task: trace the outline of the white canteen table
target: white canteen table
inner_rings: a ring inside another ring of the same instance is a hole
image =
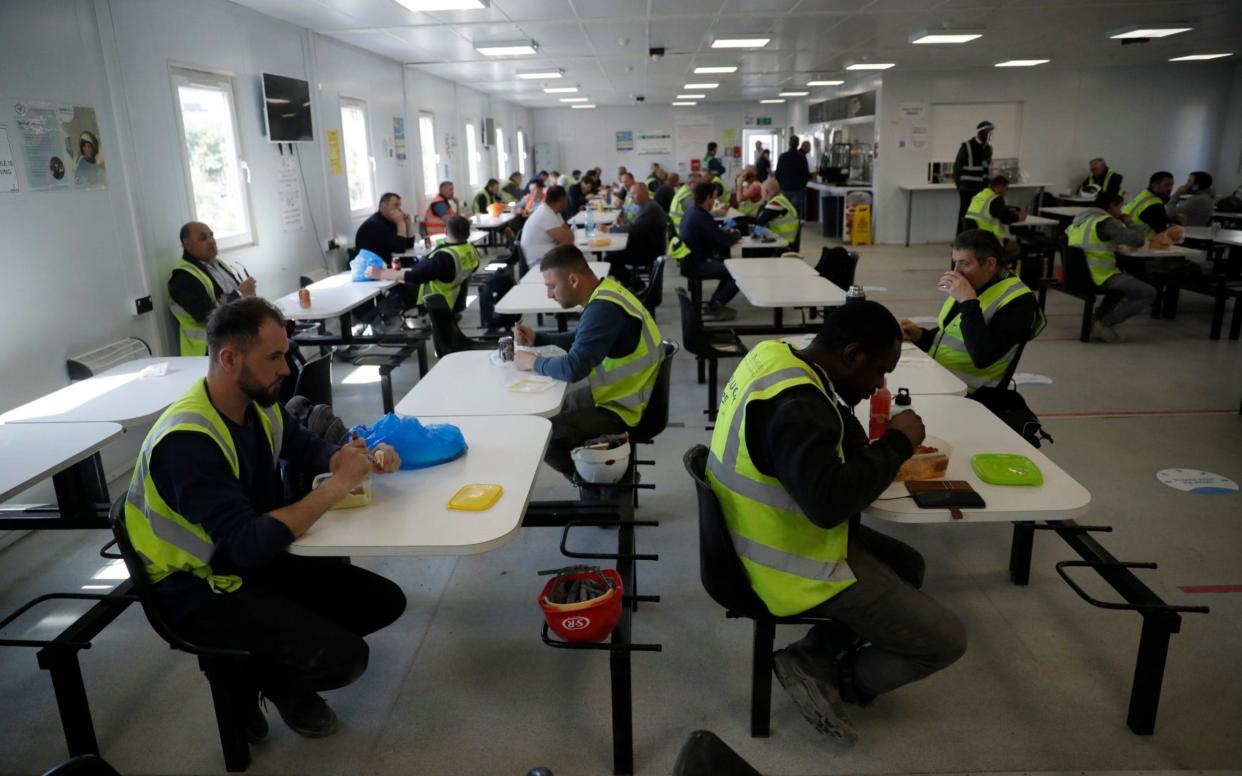
[[[531,415],[551,417],[559,412],[568,383],[558,380],[551,381],[545,391],[527,392],[509,389],[511,384],[526,377],[540,378],[532,373],[518,371],[510,361],[499,367],[492,362],[493,350],[456,352],[444,357],[396,404],[397,414],[419,417],[494,415]]]

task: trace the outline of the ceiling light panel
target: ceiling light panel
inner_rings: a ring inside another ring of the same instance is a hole
[[[1045,59],[1019,59],[1015,60],[1009,60],[996,63],[994,67],[1032,67],[1048,63],[1051,60]]]
[[[734,36],[720,37],[713,40],[712,44],[712,48],[761,48],[766,46],[771,41],[770,37],[754,35],[738,35]]]
[[[459,11],[480,10],[488,7],[490,0],[394,0],[400,5],[412,11],[419,12],[448,11]]]
[[[688,83],[690,84],[685,84],[683,88],[687,90],[708,89],[714,89],[718,87],[720,83]]]
[[[781,104],[787,101],[784,99],[762,99],[759,104]]]
[[[1189,31],[1194,28],[1189,26],[1177,25],[1171,25],[1163,27],[1149,26],[1137,26],[1133,25],[1109,32],[1108,37],[1115,39],[1161,38]]]
[[[884,70],[889,69],[895,66],[895,63],[855,63],[846,67],[846,70],[856,71],[873,70]]]
[[[933,44],[962,44],[981,38],[983,33],[976,31],[954,30],[934,30],[916,33],[910,37],[910,43],[918,45]]]
[[[1232,52],[1227,53],[1205,54],[1193,54],[1169,59],[1170,62],[1199,61],[1203,61],[1223,58],[1232,56]]]
[[[739,68],[736,66],[709,66],[705,67],[696,67],[693,72],[696,74],[727,74],[736,72]]]
[[[677,99],[681,100],[685,99],[687,100],[704,99],[706,95],[702,94],[677,94]]]
[[[814,80],[812,81],[808,81],[806,85],[809,87],[838,86],[845,84],[843,80]]]
[[[577,104],[570,106],[573,109],[593,109],[597,106],[593,104]]]
[[[563,69],[558,69],[554,70],[543,70],[519,71],[515,74],[518,79],[527,80],[548,80],[559,79],[563,77]]]
[[[543,92],[547,94],[569,94],[578,92],[580,88],[576,87],[558,87],[544,88]]]
[[[783,92],[779,92],[779,96],[784,97],[801,97],[808,96],[810,92],[804,91],[787,91]]]
[[[474,49],[485,56],[501,57],[506,56],[525,56],[537,54],[539,45],[535,40],[474,42]]]
[[[674,106],[693,106],[697,105],[697,102],[693,101],[675,101],[671,103]]]

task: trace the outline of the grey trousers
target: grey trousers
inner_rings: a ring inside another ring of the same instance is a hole
[[[589,439],[607,434],[617,434],[628,430],[628,426],[616,413],[596,406],[589,387],[583,385],[569,388],[559,414],[551,418],[552,428],[550,441],[544,460],[553,468],[568,478],[575,472],[570,452]]]
[[[811,615],[830,617],[868,643],[855,655],[851,667],[854,688],[863,695],[878,695],[933,674],[958,660],[966,652],[966,630],[957,616],[920,590],[925,568],[923,557],[908,545],[863,526],[851,529],[846,559],[857,581],[843,592],[805,613]],[[829,625],[816,625],[796,646],[825,663],[840,646],[840,629]]]
[[[1156,295],[1155,288],[1127,272],[1122,272],[1109,278],[1098,287],[1107,293],[1105,299],[1097,310],[1095,316],[1096,320],[1105,325],[1114,326],[1151,307]]]

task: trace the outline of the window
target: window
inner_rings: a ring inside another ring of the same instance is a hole
[[[184,142],[184,160],[189,179],[193,219],[208,224],[213,231],[221,250],[254,243],[248,193],[249,169],[242,157],[231,76],[173,68],[172,73],[177,109],[176,114]]]
[[[518,170],[521,174],[524,181],[527,171],[527,156],[525,135],[523,130],[520,127],[517,131],[517,144]]]
[[[350,209],[354,213],[369,211],[375,206],[374,165],[370,150],[365,102],[355,99],[341,98],[341,116],[343,151]]]
[[[478,145],[478,140],[476,137],[476,124],[472,121],[466,121],[467,162],[468,176],[469,183],[472,187],[478,186],[479,180],[478,169],[481,159],[477,149]]]
[[[509,166],[508,155],[506,151],[505,141],[503,129],[498,125],[495,130],[496,138],[498,166],[501,175],[504,175],[506,170],[509,170]]]
[[[422,159],[423,183],[425,195],[429,200],[438,194],[438,182],[437,169],[439,158],[435,151],[435,141],[434,118],[432,113],[419,112],[419,121],[420,151]]]

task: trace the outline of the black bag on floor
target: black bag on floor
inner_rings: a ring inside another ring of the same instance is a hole
[[[509,329],[519,320],[519,316],[510,316],[495,314],[494,309],[496,304],[515,284],[511,271],[495,272],[483,286],[479,299],[480,321],[481,327],[487,330],[502,329]]]
[[[1035,448],[1040,448],[1042,439],[1052,444],[1055,440],[1043,429],[1039,419],[1016,390],[994,387],[981,387],[967,397],[984,405],[996,416],[1021,435]]]

